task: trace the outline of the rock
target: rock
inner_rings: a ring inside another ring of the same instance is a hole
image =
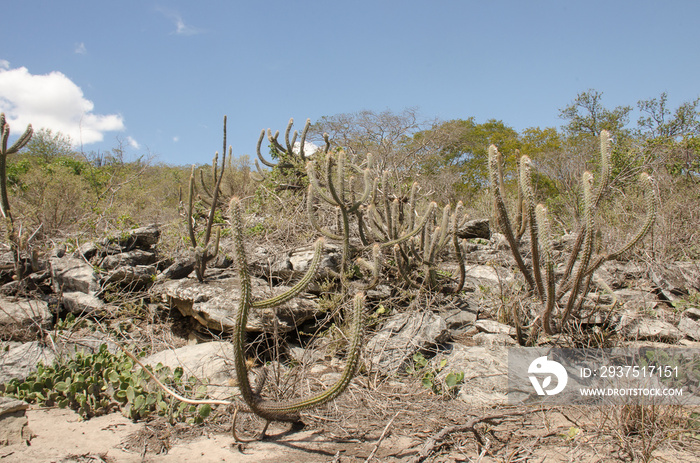
[[[158,242],[160,235],[160,231],[158,226],[154,224],[130,230],[126,236],[118,240],[120,246],[125,250],[138,249],[142,249],[146,250],[149,249]]]
[[[288,350],[289,356],[300,364],[307,365],[322,361],[325,357],[323,353],[319,351],[314,349],[304,348],[297,346],[290,346]]]
[[[28,427],[28,419],[25,412],[29,405],[23,401],[0,396],[0,447],[10,445],[22,443],[27,443],[32,439],[32,434]]]
[[[364,358],[369,369],[373,369],[384,375],[391,375],[405,367],[415,352],[425,350],[447,341],[449,337],[449,332],[444,320],[439,316],[427,311],[413,313],[403,312],[390,317],[384,324],[380,331],[368,341],[364,350]]]
[[[473,325],[477,318],[477,313],[469,310],[463,310],[458,308],[450,310],[445,313],[441,314],[441,316],[450,330],[457,330],[469,325]]]
[[[489,265],[476,265],[467,268],[466,275],[467,281],[471,282],[474,286],[479,286],[488,288],[493,291],[500,293],[502,285],[506,285],[513,281],[514,277],[508,268],[499,268]]]
[[[450,372],[464,372],[464,380],[457,395],[459,399],[476,407],[491,407],[507,403],[508,373],[508,348],[504,346],[487,347],[483,346],[466,346],[459,344],[450,344],[450,349],[445,353],[438,354],[431,362],[437,366],[443,359],[447,361],[444,367],[435,378],[444,384],[445,378]]]
[[[481,332],[473,336],[473,341],[479,346],[484,346],[488,347],[495,346],[514,346],[518,343],[510,336],[504,333],[491,333]]]
[[[155,282],[156,270],[154,266],[139,265],[134,266],[123,266],[115,269],[108,273],[104,280],[106,283],[115,283],[126,286],[139,287],[147,287]]]
[[[100,288],[93,267],[88,263],[82,259],[67,257],[62,258],[50,257],[51,272],[53,280],[54,292],[59,293],[63,291],[79,291],[88,294],[96,294]]]
[[[647,268],[635,262],[606,261],[597,272],[606,282],[611,288],[616,289],[627,287],[630,282],[637,282],[647,277]]]
[[[457,231],[458,237],[462,239],[471,239],[476,238],[489,239],[491,238],[490,223],[489,219],[477,219],[469,221]]]
[[[53,316],[49,310],[47,302],[39,300],[12,300],[0,295],[0,338],[8,340],[22,340],[35,337],[33,336],[42,329],[50,328]]]
[[[72,292],[64,292],[62,295],[62,301],[64,308],[75,315],[79,315],[85,313],[97,315],[104,315],[106,311],[106,306],[104,302],[95,296],[90,294],[86,294],[81,292],[74,291]]]
[[[183,315],[193,317],[204,327],[217,331],[230,331],[234,329],[234,318],[240,296],[240,291],[237,279],[232,277],[228,277],[199,283],[196,279],[172,280],[164,282],[154,289],[172,307],[176,307]],[[311,318],[319,311],[315,300],[303,297],[297,297],[278,307],[253,310],[249,311],[246,331],[272,331],[275,327],[275,314],[277,314],[277,330],[282,333],[290,331]],[[290,288],[281,286],[271,291],[267,282],[256,278],[251,278],[253,296],[257,300],[269,298]]]
[[[657,265],[653,265],[649,272],[649,276],[657,288],[662,298],[669,301],[673,301],[682,296],[688,295],[692,288],[696,291],[700,291],[700,269],[697,263],[689,262],[676,262],[661,266]]]
[[[0,343],[0,385],[13,379],[25,380],[30,374],[36,372],[39,362],[48,365],[52,364],[57,355],[49,348],[36,341],[32,341],[26,343],[10,342]]]
[[[680,318],[678,325],[678,330],[685,336],[695,341],[700,341],[700,322],[692,319],[686,316]]]
[[[80,259],[83,258],[89,260],[96,256],[101,250],[101,247],[97,243],[93,242],[88,242],[83,244],[73,253],[73,257]]]
[[[157,276],[156,281],[175,280],[185,278],[193,272],[196,264],[194,257],[190,256],[178,258],[178,259]]]
[[[658,297],[654,294],[649,292],[627,288],[624,288],[613,291],[618,302],[625,309],[649,312],[657,308],[659,302]]]
[[[492,334],[503,334],[508,336],[517,334],[515,328],[505,324],[492,320],[483,319],[481,320],[477,320],[474,325],[479,331]]]
[[[644,315],[634,310],[626,310],[620,318],[617,329],[623,336],[630,340],[661,340],[669,342],[675,342],[683,337],[682,332],[670,323]]]
[[[385,300],[391,297],[392,293],[392,289],[390,286],[386,285],[379,284],[373,289],[366,291],[366,296],[368,301],[380,301]]]
[[[105,270],[112,270],[121,266],[128,266],[149,265],[156,262],[156,254],[153,252],[137,249],[130,251],[106,256],[100,263],[100,267]]]
[[[145,358],[142,363],[155,367],[159,363],[172,369],[182,367],[185,378],[194,377],[207,383],[208,387],[208,394],[214,398],[223,398],[231,396],[231,388],[235,383],[236,372],[233,362],[233,347],[231,343],[214,341],[162,351]]]
[[[292,251],[280,259],[275,260],[271,259],[268,272],[273,276],[285,279],[296,279],[302,277],[307,270],[314,256],[314,246],[308,246]],[[321,279],[326,277],[333,272],[339,272],[340,265],[342,258],[342,251],[340,247],[334,244],[325,243],[323,253],[316,279]]]
[[[700,320],[700,309],[691,307],[685,310],[682,315],[689,318],[689,319],[697,321]]]

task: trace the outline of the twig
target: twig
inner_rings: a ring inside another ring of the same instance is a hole
[[[431,437],[427,440],[418,454],[409,463],[420,463],[431,453],[440,441],[450,434],[460,432],[471,431],[475,433],[478,439],[479,437],[474,428],[478,423],[495,419],[521,415],[527,413],[526,411],[519,411],[511,413],[506,413],[477,417],[462,425],[456,425],[444,427],[441,431]]]
[[[182,402],[193,405],[199,405],[203,404],[233,406],[237,411],[240,407],[244,411],[249,411],[239,403],[232,401],[207,399],[203,400],[189,399],[179,394],[165,385],[141,362],[129,351],[125,347],[118,343],[115,344],[132,360],[142,368],[148,375],[162,390],[176,399]]]
[[[396,413],[387,424],[374,447],[372,451],[365,461],[365,463],[369,463],[372,459],[376,453],[379,447],[386,436],[389,429],[395,419],[399,414],[400,410],[396,412]]]

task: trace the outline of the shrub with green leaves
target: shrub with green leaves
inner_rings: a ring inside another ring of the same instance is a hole
[[[144,370],[134,370],[134,363],[123,351],[116,354],[109,352],[106,344],[102,344],[96,353],[77,352],[71,357],[63,357],[50,366],[39,364],[37,372],[22,380],[14,379],[0,386],[0,394],[17,398],[30,403],[73,409],[85,419],[109,413],[118,409],[127,417],[136,420],[155,415],[167,417],[171,423],[182,421],[200,424],[211,412],[211,405],[195,406],[175,401],[150,380]],[[203,398],[206,394],[206,386],[193,377],[184,378],[182,368],[171,369],[159,364],[152,371],[165,384],[197,398]]]
[[[442,359],[436,367],[430,367],[430,361],[424,357],[423,353],[417,352],[412,357],[414,364],[407,367],[407,373],[416,376],[421,377],[421,383],[424,388],[431,390],[437,395],[448,394],[454,394],[457,390],[458,386],[462,384],[464,380],[464,372],[456,372],[452,371],[445,376],[444,381],[444,385],[436,379],[438,375],[447,365],[447,359]]]

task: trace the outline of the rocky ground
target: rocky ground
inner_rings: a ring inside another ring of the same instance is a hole
[[[508,348],[517,345],[515,329],[505,322],[512,304],[520,303],[521,285],[504,241],[482,222],[470,224],[482,234],[470,244],[465,291],[458,296],[430,295],[409,298],[385,284],[368,293],[368,324],[363,345],[361,371],[345,394],[331,404],[304,414],[305,429],[288,433],[286,425],[274,425],[267,440],[237,444],[231,435],[230,410],[219,409],[202,425],[167,425],[156,420],[134,422],[114,413],[83,421],[72,411],[9,403],[0,408],[0,428],[16,430],[0,449],[0,461],[341,461],[620,461],[655,458],[694,461],[700,453],[698,408],[653,406],[643,414],[634,408],[557,407],[548,409],[511,407],[507,400]],[[115,341],[152,352],[143,362],[184,368],[185,374],[207,381],[209,397],[227,398],[235,395],[231,348],[226,338],[233,325],[232,312],[238,293],[238,282],[225,248],[210,266],[205,284],[195,280],[190,256],[169,259],[158,255],[158,227],[145,227],[113,239],[56,248],[45,269],[29,276],[34,298],[18,297],[16,281],[5,284],[0,297],[0,331],[3,339],[0,356],[0,384],[15,378],[26,378],[38,366],[79,349],[93,350],[105,342],[116,352]],[[592,292],[588,304],[605,307],[615,300],[615,310],[590,317],[582,324],[577,346],[700,346],[700,268],[696,262],[675,262],[662,264],[612,261],[604,264],[598,273],[615,295]],[[258,362],[287,382],[271,392],[283,394],[285,384],[292,384],[299,395],[336,381],[343,367],[343,333],[329,323],[336,315],[319,296],[321,278],[309,292],[276,309],[256,310],[246,325]],[[312,249],[278,250],[252,246],[253,292],[261,298],[278,293],[308,268]],[[327,245],[320,273],[338,267],[340,249]],[[248,416],[240,418],[239,433],[249,440],[263,424]],[[78,324],[64,328],[60,323],[68,314],[91,321],[88,329]],[[463,381],[451,388],[445,380],[449,374],[464,373]],[[552,338],[547,345],[563,345],[564,339]],[[282,336],[286,347],[274,344]]]

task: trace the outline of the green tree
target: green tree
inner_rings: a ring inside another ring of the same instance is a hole
[[[31,140],[21,152],[24,153],[43,163],[48,163],[60,157],[74,157],[78,155],[73,148],[69,137],[59,132],[54,133],[52,130],[43,128],[36,132]]]
[[[629,117],[632,110],[631,106],[618,106],[611,110],[603,106],[602,101],[603,93],[590,89],[578,94],[572,103],[560,110],[559,118],[569,121],[564,127],[564,131],[570,136],[589,135],[598,138],[602,130],[608,130],[614,137],[628,134],[625,127],[629,122]]]
[[[488,184],[488,146],[494,143],[505,156],[506,178],[512,177],[514,171],[516,150],[520,148],[520,142],[518,132],[498,120],[492,119],[482,123],[478,123],[472,117],[465,120],[453,120],[445,122],[427,132],[418,133],[414,138],[418,142],[429,140],[432,147],[432,154],[425,156],[422,165],[423,172],[428,175],[452,174],[450,187],[462,194],[471,195]]]
[[[694,180],[700,172],[700,112],[698,108],[700,104],[700,98],[682,103],[679,107],[672,111],[668,106],[668,95],[664,92],[657,98],[638,101],[638,107],[642,115],[638,118],[636,134],[642,145],[642,150],[651,161],[657,164],[665,166],[669,173],[673,175],[684,175],[689,179]]]

